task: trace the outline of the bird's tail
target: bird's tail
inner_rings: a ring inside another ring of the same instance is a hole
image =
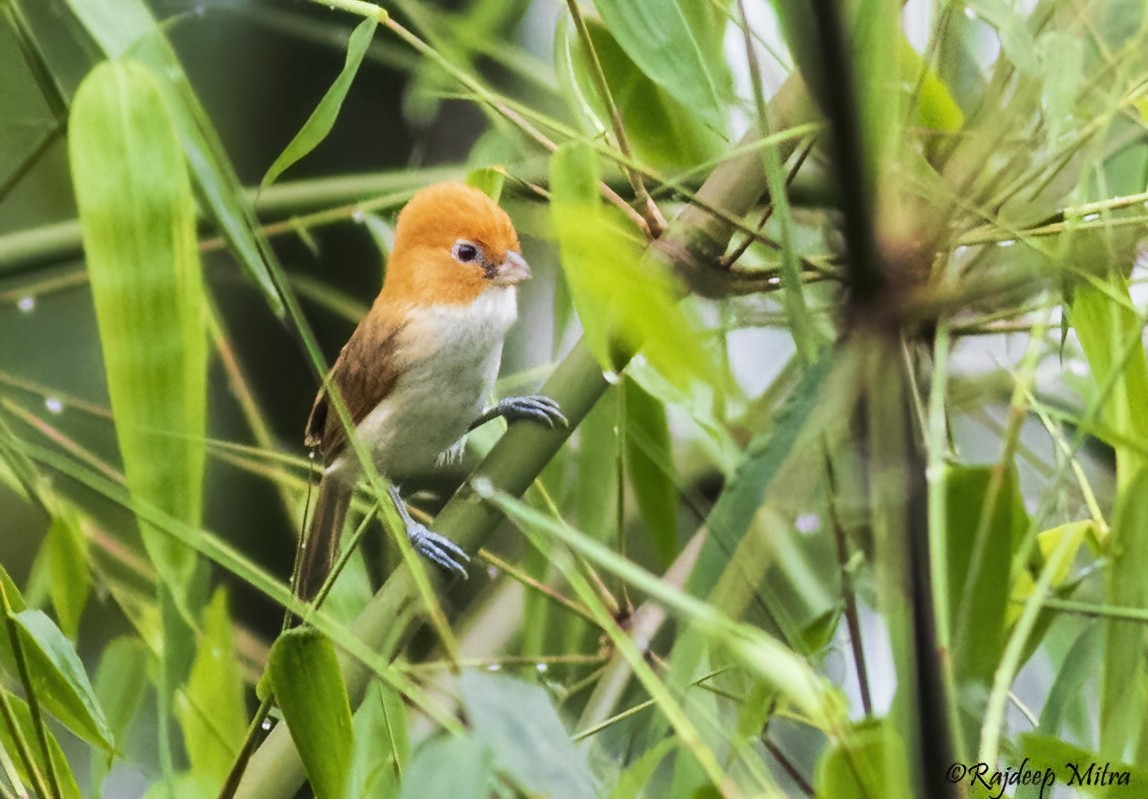
[[[295,594],[300,600],[311,601],[320,590],[333,564],[353,491],[336,480],[329,477],[320,481],[315,508],[302,549],[301,560],[295,585]]]

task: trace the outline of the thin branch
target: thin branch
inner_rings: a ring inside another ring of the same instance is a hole
[[[728,270],[742,257],[752,244],[761,240],[765,237],[758,235],[748,235],[738,246],[720,260],[720,266]],[[798,148],[798,154],[786,177],[786,188],[790,186],[812,151],[815,139],[811,137],[806,144]],[[765,208],[755,230],[759,233],[763,230],[765,225],[772,216],[775,209],[775,203],[770,203]],[[779,244],[768,239],[766,243],[776,248],[780,248]]]

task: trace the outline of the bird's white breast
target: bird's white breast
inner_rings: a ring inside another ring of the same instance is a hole
[[[403,329],[395,360],[402,372],[391,393],[360,422],[357,435],[368,445],[379,472],[392,479],[429,470],[440,456],[463,438],[470,423],[477,418],[491,392],[499,371],[503,340],[517,313],[514,286],[490,287],[469,305],[439,305],[412,310]],[[346,472],[355,456],[349,450],[332,463],[327,471]]]

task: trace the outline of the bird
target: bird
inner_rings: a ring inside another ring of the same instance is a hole
[[[381,291],[339,354],[315,400],[305,429],[305,445],[322,458],[322,469],[313,516],[305,538],[295,585],[295,595],[305,602],[315,598],[333,564],[350,501],[364,471],[348,441],[344,426],[331,401],[331,390],[338,392],[360,439],[379,474],[390,481],[389,494],[405,526],[408,539],[417,552],[446,571],[466,577],[469,557],[458,545],[410,517],[396,482],[459,456],[467,432],[492,419],[529,420],[552,427],[568,424],[556,401],[543,395],[510,396],[486,408],[500,367],[504,336],[517,318],[516,285],[532,276],[509,215],[482,191],[462,183],[445,182],[417,190],[399,214]]]

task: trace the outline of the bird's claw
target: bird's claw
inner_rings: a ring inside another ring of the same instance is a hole
[[[420,554],[445,570],[459,574],[465,580],[468,576],[465,563],[469,563],[470,559],[466,552],[448,538],[432,531],[419,522],[410,520],[407,525],[407,536],[413,548]]]
[[[548,396],[537,394],[528,395],[505,398],[497,403],[490,411],[491,416],[502,416],[509,422],[528,420],[543,424],[550,428],[557,426],[567,427],[569,423],[556,400]]]

